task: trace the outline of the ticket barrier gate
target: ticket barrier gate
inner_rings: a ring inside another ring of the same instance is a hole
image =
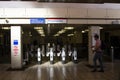
[[[76,63],[78,62],[77,53],[76,47],[75,49],[74,47],[73,56],[72,54],[73,60],[73,62]]]
[[[42,63],[41,54],[40,48],[38,48],[37,53],[37,59],[39,64]]]
[[[53,48],[50,48],[50,51],[46,53],[48,54],[46,56],[48,57],[49,55],[50,59],[50,64],[54,64],[54,58],[55,54],[53,52]]]
[[[74,63],[77,63],[78,61],[77,55],[77,51],[75,47],[72,52],[72,50],[70,50],[68,51],[68,55]],[[61,57],[61,60],[64,65],[66,62],[66,58],[67,60],[66,55],[67,57],[66,53],[65,48],[61,48],[63,49],[58,53],[57,54],[56,58],[57,57]],[[50,63],[50,64],[54,64],[54,58],[55,54],[53,50],[53,48],[49,48],[48,50],[50,51],[47,51],[46,57],[49,57]],[[42,53],[45,51],[41,51],[40,48],[38,48],[37,53],[38,53],[37,56],[38,63],[42,63],[42,55],[44,57],[46,56]]]
[[[61,57],[63,65],[66,61],[66,57],[65,48],[62,48]]]

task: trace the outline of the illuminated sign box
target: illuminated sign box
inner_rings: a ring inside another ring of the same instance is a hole
[[[46,19],[46,23],[67,23],[67,20],[65,19]]]
[[[30,20],[30,24],[45,24],[45,19],[43,18],[31,18]]]
[[[18,40],[14,40],[13,44],[16,45],[18,45]]]

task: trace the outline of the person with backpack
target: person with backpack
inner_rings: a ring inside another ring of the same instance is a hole
[[[99,36],[100,35],[96,34],[95,33],[94,38],[96,42],[94,46],[92,48],[94,52],[92,53],[95,53],[93,58],[94,70],[93,68],[92,72],[96,72],[97,70],[97,60],[98,60],[100,65],[100,69],[99,72],[104,72],[102,60],[102,55],[103,53],[101,47],[101,39],[100,41]]]

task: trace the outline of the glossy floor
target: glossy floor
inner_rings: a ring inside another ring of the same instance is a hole
[[[110,63],[105,63],[105,71],[104,73],[96,72],[95,73],[91,72],[92,69],[86,66],[87,62],[80,62],[77,64],[72,63],[74,62],[69,62],[65,64],[63,64],[60,62],[54,63],[56,64],[50,65],[50,63],[48,62],[46,62],[40,65],[36,64],[37,65],[33,65],[28,68],[27,68],[23,71],[7,71],[7,70],[10,66],[10,64],[0,64],[0,80],[120,80],[120,62],[112,63],[108,62]]]

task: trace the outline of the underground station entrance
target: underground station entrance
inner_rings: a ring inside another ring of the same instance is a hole
[[[8,79],[15,80],[19,79],[22,80],[74,80],[80,80],[78,79],[86,80],[90,79],[95,80],[119,80],[120,70],[119,68],[120,66],[119,62],[120,58],[119,51],[120,53],[120,42],[119,44],[120,38],[120,30],[119,25],[92,25],[70,24],[35,24],[29,25],[31,24],[17,25],[11,25],[5,24],[7,25],[1,25],[0,30],[0,73],[1,75],[0,80],[4,79],[5,80],[10,80]],[[92,66],[88,66],[92,61],[92,56],[89,52],[91,48],[91,46],[92,34],[96,33],[100,34],[100,39],[105,43],[104,46],[103,58],[104,68],[104,73],[98,72],[93,73],[90,71],[94,68]]]
[[[37,25],[37,24],[35,25],[22,25],[22,43],[23,49],[22,47],[23,53],[23,63],[24,65],[31,64],[44,64],[48,62],[50,64],[57,64],[55,63],[60,62],[64,64],[68,63],[72,61],[75,63],[77,63],[79,59],[87,59],[88,54],[87,50],[88,38],[87,32],[88,28],[88,26],[80,27],[79,25],[69,24],[71,25],[65,24],[43,24]],[[82,30],[86,30],[85,32],[83,31],[82,33]]]
[[[1,25],[0,34],[0,58],[0,63],[11,63],[12,59],[11,48],[13,49],[15,53],[13,56],[18,56],[17,51],[19,47],[20,46],[16,47],[15,45],[16,45],[20,44],[21,50],[21,62],[22,66],[31,65],[40,64],[40,65],[48,63],[49,64],[55,64],[59,62],[63,63],[61,64],[66,64],[70,62],[76,63],[76,64],[82,61],[88,61],[89,55],[88,51],[89,39],[89,31],[91,26],[96,26],[96,25],[89,25],[71,24],[34,24],[14,25],[9,25],[5,24],[7,25]],[[114,59],[120,59],[119,55],[120,45],[119,41],[120,39],[120,34],[117,33],[120,31],[119,25],[98,25],[97,24],[97,28],[99,26],[100,33],[100,37],[102,41],[106,43],[104,53],[104,57],[103,57],[105,61],[112,61],[114,57]],[[21,26],[20,35],[21,40],[19,43],[17,39],[16,39],[12,42],[11,36],[16,34],[18,38],[18,34],[20,32],[16,30],[12,32],[12,26],[14,27],[14,26],[18,27]],[[114,54],[115,53],[112,58],[111,56],[111,48],[112,50],[111,46],[114,47]],[[18,33],[13,33],[16,31]],[[14,49],[13,46],[10,45],[14,45]]]

